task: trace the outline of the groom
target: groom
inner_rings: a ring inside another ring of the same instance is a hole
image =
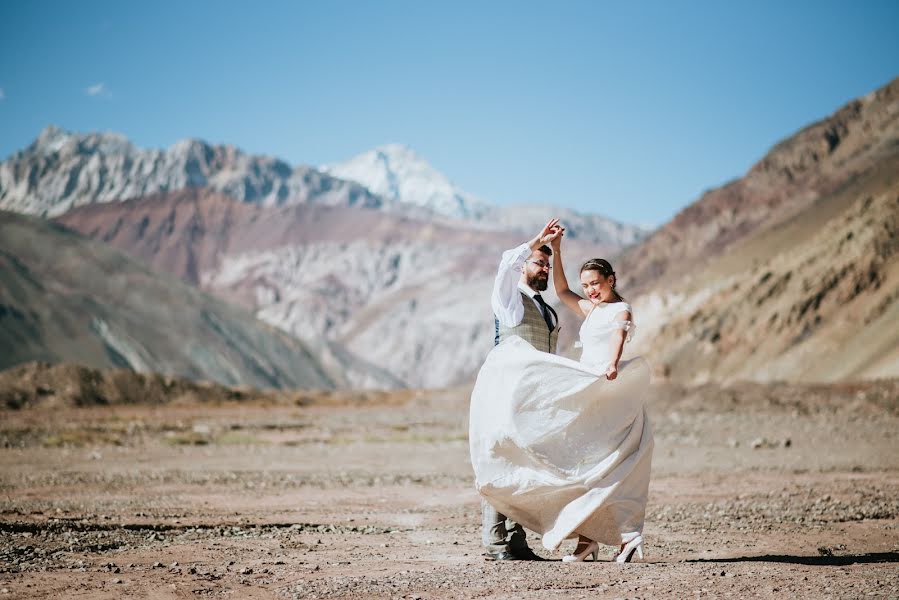
[[[558,219],[552,219],[536,237],[516,248],[503,253],[493,288],[491,302],[495,318],[495,346],[510,336],[519,336],[542,352],[555,353],[559,327],[557,314],[544,300],[540,293],[548,287],[552,251],[547,244],[560,235],[562,230]],[[499,513],[482,498],[482,539],[488,560],[543,560],[528,547],[525,532],[521,525]]]

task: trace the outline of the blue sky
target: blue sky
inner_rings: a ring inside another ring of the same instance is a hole
[[[164,147],[189,136],[311,165],[341,160],[386,142],[407,143],[467,191],[493,202],[552,202],[630,222],[661,224],[707,189],[741,175],[777,141],[899,75],[899,1],[816,2],[410,2],[361,0],[318,2],[1,2],[0,10],[0,158],[24,147],[50,122],[72,131],[118,131],[142,147]]]

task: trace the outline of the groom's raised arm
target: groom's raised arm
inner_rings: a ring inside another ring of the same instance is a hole
[[[524,318],[524,308],[518,286],[525,264],[531,253],[537,250],[543,245],[551,242],[562,234],[563,229],[559,224],[559,219],[553,218],[546,224],[537,236],[515,248],[504,252],[495,279],[491,301],[492,308],[499,323],[507,327],[517,327]]]
[[[523,319],[524,309],[518,287],[525,262],[532,252],[530,243],[525,242],[516,248],[504,252],[502,256],[494,283],[491,300],[491,305],[495,316],[503,326],[512,327],[519,325]]]

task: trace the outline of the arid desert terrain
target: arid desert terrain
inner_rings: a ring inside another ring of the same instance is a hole
[[[685,388],[671,384],[654,386],[649,406],[656,442],[646,528],[646,561],[623,566],[610,561],[610,547],[596,564],[561,564],[562,552],[548,553],[533,532],[528,540],[547,562],[487,562],[480,553],[478,497],[473,489],[466,437],[469,389],[392,393],[354,392],[208,395],[182,394],[165,404],[82,404],[51,401],[57,391],[42,383],[45,399],[2,410],[0,468],[0,597],[21,598],[739,598],[899,598],[899,381],[814,386],[750,384]]]

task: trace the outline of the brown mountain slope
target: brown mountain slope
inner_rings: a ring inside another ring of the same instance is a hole
[[[112,248],[90,240],[58,224],[35,217],[0,211],[0,369],[32,360],[51,362],[74,362],[92,367],[126,367],[134,370],[212,380],[229,385],[249,385],[262,388],[281,387],[330,388],[349,385],[343,372],[329,369],[306,345],[259,321],[246,311],[239,309],[165,274],[157,273]]]
[[[71,210],[55,220],[84,234],[142,259],[156,267],[194,284],[200,284],[199,274],[219,265],[224,256],[270,250],[292,244],[313,244],[323,242],[345,244],[364,239],[390,242],[431,241],[463,246],[483,244],[485,240],[495,240],[498,245],[521,243],[521,235],[455,228],[374,210],[305,204],[283,207],[262,207],[239,202],[223,194],[204,188],[189,188],[181,191],[155,194],[118,203],[93,204]],[[484,256],[485,263],[492,265],[497,257]]]
[[[643,242],[623,253],[619,259],[623,285],[633,293],[647,291],[685,272],[698,269],[748,236],[783,222],[805,211],[818,200],[833,194],[848,183],[887,161],[891,161],[899,145],[899,78],[864,97],[850,102],[831,116],[807,127],[777,145],[742,178],[704,194]]]
[[[720,264],[691,280],[690,286],[677,287],[664,302],[651,295],[662,309],[657,315],[658,331],[650,334],[650,353],[679,379],[824,381],[899,376],[899,230],[899,185],[895,184],[877,195],[862,195],[809,236],[809,225],[797,219],[781,228],[744,242],[738,249],[757,257],[757,266],[729,272],[725,277]],[[807,238],[786,252],[765,252],[793,236]]]
[[[822,184],[807,177],[806,189],[816,189],[814,198],[801,201],[802,207],[773,225],[758,226],[701,261],[675,266],[639,297],[637,311],[643,328],[638,346],[651,357],[659,373],[692,382],[746,380],[830,381],[899,376],[899,239],[899,144],[885,141],[874,131],[870,145],[857,140],[858,148],[881,148],[875,156],[868,151],[864,170],[859,168],[838,185],[832,179]]]

